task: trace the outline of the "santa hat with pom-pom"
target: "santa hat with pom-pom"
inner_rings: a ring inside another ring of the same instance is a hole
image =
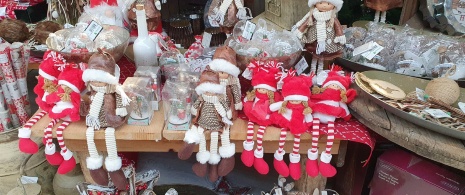
[[[277,85],[279,78],[280,77],[276,77],[276,75],[279,71],[279,69],[274,69],[266,70],[258,68],[257,69],[253,71],[252,81],[251,83],[254,89],[261,88],[269,90],[274,92],[277,91]]]
[[[341,10],[343,4],[343,0],[309,0],[308,2],[308,6],[311,8],[315,6],[315,4],[322,2],[325,2],[330,3],[335,6],[336,10],[339,11]]]
[[[284,77],[284,83],[282,89],[282,94],[284,98],[284,101],[308,101],[311,95],[310,86],[311,88],[312,82],[312,77],[310,76],[301,75],[301,76],[288,75],[285,79]]]
[[[222,47],[217,48],[213,57],[213,59],[209,64],[210,67],[213,71],[218,72],[224,72],[236,77],[240,74],[240,70],[237,66],[236,56],[236,52],[230,47],[226,46],[222,46]]]

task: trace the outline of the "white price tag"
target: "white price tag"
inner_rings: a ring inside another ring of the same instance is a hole
[[[92,20],[85,30],[84,31],[88,36],[90,40],[95,40],[95,39],[103,29],[103,27],[93,20]]]
[[[425,92],[424,90],[417,88],[416,89],[416,94],[418,99],[422,101],[426,101],[425,98],[426,93]]]
[[[243,37],[248,40],[252,40],[251,39],[256,27],[256,24],[252,23],[254,22],[247,21],[243,31],[242,36]]]
[[[459,108],[463,111],[461,112],[465,112],[465,103],[463,102],[459,102],[458,104]]]
[[[210,46],[211,41],[212,37],[212,34],[208,33],[209,32],[204,32],[202,40],[202,46],[205,48],[209,48]]]
[[[355,56],[366,52],[370,50],[374,47],[374,42],[372,41],[367,43],[366,43],[354,49],[353,54],[353,56]]]
[[[38,181],[38,177],[32,177],[26,176],[22,176],[20,179],[22,184],[36,184]]]
[[[301,74],[309,67],[307,62],[303,56],[302,58],[295,66],[296,71],[297,75],[300,75]]]
[[[327,191],[321,191],[321,195],[327,195],[328,194]]]
[[[0,17],[2,17],[6,16],[6,7],[0,7]]]
[[[374,45],[373,48],[366,52],[362,54],[361,55],[367,59],[370,60],[372,60],[374,57],[375,56],[385,48],[381,46],[375,42],[374,41]]]
[[[276,188],[275,191],[275,195],[283,195],[281,188]]]
[[[426,112],[435,118],[451,118],[451,116],[447,114],[447,113],[442,110],[438,109],[425,109],[424,111]]]

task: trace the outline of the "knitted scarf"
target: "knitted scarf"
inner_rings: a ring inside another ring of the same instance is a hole
[[[305,131],[307,128],[307,126],[303,124],[304,120],[304,116],[303,112],[305,108],[301,103],[299,104],[295,104],[287,103],[286,108],[292,110],[291,120],[289,122],[289,128],[292,134],[299,134],[305,132]]]
[[[317,46],[316,53],[319,54],[320,54],[326,50],[326,40],[327,36],[326,27],[326,22],[330,20],[332,16],[332,11],[321,12],[317,9],[314,9],[313,16],[316,20],[317,21],[316,25],[317,33]]]
[[[86,117],[86,125],[95,129],[96,130],[100,129],[99,113],[100,113],[104,101],[104,97],[105,93],[108,93],[110,89],[106,86],[101,87],[97,87],[92,85],[90,85],[92,89],[93,90],[97,92],[92,99],[92,102],[90,106],[90,110],[88,115]]]

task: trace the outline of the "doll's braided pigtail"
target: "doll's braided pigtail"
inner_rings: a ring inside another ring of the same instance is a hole
[[[315,87],[312,87],[312,94],[319,94],[323,92],[325,92],[323,91],[327,88],[321,88],[317,86],[313,86]]]
[[[282,114],[286,113],[286,108],[288,101],[284,101],[282,104],[281,108],[279,109],[278,113]]]
[[[44,77],[44,86],[43,84],[42,89],[50,94],[57,91],[57,87],[53,82],[52,80],[46,79]]]
[[[309,107],[308,102],[309,101],[303,101],[302,103],[305,108],[303,112],[304,115],[311,114],[312,113],[312,109]]]
[[[269,100],[270,104],[273,104],[274,102],[274,92],[269,90],[268,89],[267,93]]]
[[[73,90],[70,88],[66,86],[62,86],[62,87],[64,91],[63,93],[57,95],[60,97],[61,101],[65,102],[69,102],[71,101],[71,97],[70,95]]]
[[[341,97],[341,101],[345,103],[347,103],[347,99],[346,92],[345,90],[341,90],[340,97]]]
[[[256,93],[256,89],[251,90],[253,91],[248,91],[246,94],[247,100],[249,101],[253,101],[256,96],[255,93]]]

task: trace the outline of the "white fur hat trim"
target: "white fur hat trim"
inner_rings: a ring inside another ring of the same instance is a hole
[[[235,77],[236,77],[239,75],[240,71],[238,67],[230,62],[223,59],[213,59],[209,64],[210,67],[213,71],[218,72],[225,72]]]
[[[343,1],[341,0],[309,0],[308,2],[308,6],[311,7],[313,7],[316,3],[323,2],[327,2],[332,4],[336,7],[337,11],[340,11],[343,5]]]

